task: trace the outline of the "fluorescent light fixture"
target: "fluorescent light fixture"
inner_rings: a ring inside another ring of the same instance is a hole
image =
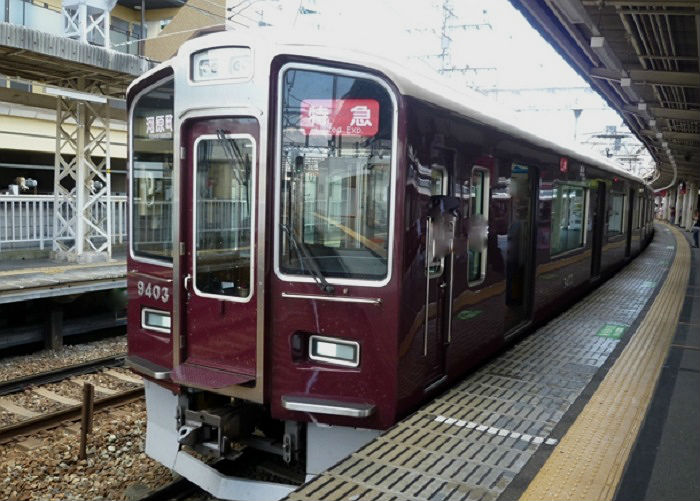
[[[647,104],[644,102],[639,102],[638,105],[638,110],[643,111],[645,111],[647,108]]]
[[[313,360],[321,361],[333,364],[354,367],[359,366],[360,347],[358,342],[320,336],[312,335],[309,341],[309,357]]]
[[[171,318],[170,313],[158,310],[147,308],[143,308],[142,311],[141,320],[142,328],[161,332],[170,333],[171,325]]]
[[[107,97],[83,92],[63,88],[47,87],[45,89],[46,94],[67,98],[71,99],[80,100],[104,104],[107,103]]]
[[[591,36],[590,44],[591,48],[601,48],[603,47],[605,42],[605,38],[600,36],[593,36],[592,38]]]

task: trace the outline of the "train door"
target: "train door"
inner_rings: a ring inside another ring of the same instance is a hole
[[[424,352],[426,359],[426,387],[439,384],[445,376],[445,350],[450,338],[454,259],[453,246],[456,223],[455,211],[457,207],[450,207],[450,200],[447,196],[450,184],[450,176],[448,170],[440,165],[432,165],[431,170],[431,196],[428,203],[425,235],[426,239],[425,260],[425,287]]]
[[[596,201],[593,207],[593,224],[592,247],[591,272],[591,278],[597,278],[600,276],[601,268],[601,258],[603,235],[605,229],[606,203],[606,184],[598,181],[596,195]]]
[[[182,231],[184,243],[183,348],[183,362],[175,371],[175,381],[218,388],[253,381],[256,373],[256,351],[257,315],[255,282],[256,238],[256,181],[259,128],[257,120],[250,118],[196,120],[189,123],[185,132],[186,164],[182,193]]]
[[[534,255],[534,212],[533,208],[534,200],[534,181],[536,177],[536,168],[513,164],[511,168],[510,189],[509,187],[511,205],[510,220],[507,237],[508,243],[506,257],[506,312],[504,326],[506,334],[513,333],[521,326],[530,321],[532,300]]]
[[[636,216],[634,209],[635,209],[635,191],[632,189],[628,189],[628,205],[627,212],[629,215],[626,222],[627,226],[626,233],[625,257],[629,258],[631,254],[632,228],[633,230],[633,220]]]

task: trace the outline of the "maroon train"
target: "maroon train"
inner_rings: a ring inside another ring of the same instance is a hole
[[[501,118],[478,98],[458,93],[379,57],[339,48],[223,32],[194,39],[183,46],[176,57],[137,79],[128,90],[130,173],[130,246],[128,260],[128,364],[145,378],[148,418],[147,453],[221,497],[233,499],[268,499],[285,495],[294,486],[241,479],[212,467],[191,451],[239,462],[266,455],[302,480],[324,469],[375,436],[532,325],[541,322],[629,260],[649,242],[653,231],[651,191],[642,181],[606,162],[534,135]]]

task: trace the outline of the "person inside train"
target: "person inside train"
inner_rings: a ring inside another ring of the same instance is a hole
[[[695,213],[693,225],[692,229],[692,233],[694,242],[694,247],[699,249],[700,245],[699,243],[700,235],[700,211],[696,211]]]

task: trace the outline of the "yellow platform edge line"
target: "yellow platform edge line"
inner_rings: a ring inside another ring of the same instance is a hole
[[[676,252],[674,260],[662,287],[638,328],[589,401],[520,498],[521,501],[562,500],[612,500],[615,494],[636,438],[649,406],[674,334],[687,287],[690,267],[690,248],[682,232],[667,224],[676,239]]]

